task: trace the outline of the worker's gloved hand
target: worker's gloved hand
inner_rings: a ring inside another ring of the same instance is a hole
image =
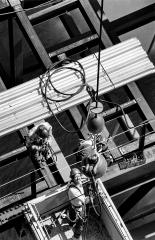
[[[85,204],[86,204],[90,203],[90,198],[91,197],[87,196],[85,198]]]
[[[98,153],[94,151],[93,154],[88,157],[87,157],[84,159],[82,169],[83,173],[90,177],[91,175],[92,177],[92,173],[94,176],[94,168],[98,161],[99,155]]]

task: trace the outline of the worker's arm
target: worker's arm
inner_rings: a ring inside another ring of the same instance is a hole
[[[42,146],[37,146],[39,145],[32,144],[31,147],[34,151],[35,150],[40,151],[42,148]]]
[[[77,189],[73,187],[71,187],[68,192],[69,199],[74,206],[80,206],[84,204],[85,204],[85,196],[83,192],[83,194]]]

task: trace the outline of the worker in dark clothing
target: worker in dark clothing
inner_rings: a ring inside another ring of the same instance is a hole
[[[69,211],[69,218],[73,226],[73,224],[75,224],[73,229],[74,233],[74,235],[72,239],[80,239],[83,229],[83,227],[86,215],[86,199],[82,183],[81,174],[80,170],[77,168],[72,168],[71,171],[70,175],[71,181],[68,186],[68,196],[71,203],[71,207]]]
[[[40,124],[31,129],[29,133],[29,141],[28,148],[30,152],[31,157],[34,162],[35,163],[39,164],[39,167],[44,167],[45,165],[49,165],[49,168],[53,174],[54,177],[57,183],[59,184],[63,183],[63,181],[61,175],[60,175],[56,166],[56,156],[52,148],[52,127],[49,123],[45,122],[44,122]]]
[[[50,149],[50,137],[52,132],[52,128],[50,124],[46,122],[44,123],[39,124],[41,125],[35,126],[31,131],[30,129],[29,136],[30,141],[29,143],[31,150],[31,152],[36,161],[37,161],[42,164],[50,159],[54,160],[53,155],[54,155],[52,149],[51,147]]]
[[[101,177],[106,173],[107,169],[107,162],[104,156],[98,152],[96,147],[93,144],[92,140],[82,140],[80,143],[77,155],[77,161],[80,162],[81,162],[81,166],[84,174],[86,174],[89,178],[92,174],[95,178],[99,178]]]
[[[102,133],[100,135],[99,133],[96,137],[96,147],[99,154],[100,152],[102,156],[103,155],[107,162],[107,166],[109,166],[113,163],[113,159],[112,155],[109,150],[108,148],[107,139],[107,137],[106,139]]]

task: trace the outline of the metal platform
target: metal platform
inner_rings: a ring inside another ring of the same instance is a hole
[[[72,239],[73,233],[71,228],[70,230],[67,223],[64,219],[59,220],[60,212],[69,204],[67,195],[66,186],[57,190],[51,194],[42,196],[26,203],[25,204],[25,215],[35,235],[37,240],[61,240],[59,239],[67,240]],[[84,239],[95,240],[105,239],[108,240],[132,240],[132,238],[112,201],[108,193],[105,188],[100,179],[97,179],[98,188],[101,202],[101,213],[100,217],[92,213],[88,215],[88,220],[89,221],[87,232]]]

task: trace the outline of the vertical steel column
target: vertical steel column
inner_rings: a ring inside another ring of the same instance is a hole
[[[35,52],[35,53],[40,61],[42,65],[45,69],[48,69],[51,65],[52,67],[52,63],[45,49],[36,33],[27,16],[21,5],[19,0],[8,0],[8,1],[13,8],[17,17],[17,19],[19,22],[22,28],[24,33],[25,33],[26,38],[29,42],[32,47],[32,48]]]
[[[23,31],[25,34],[27,38],[27,39],[35,52],[45,70],[46,70],[53,65],[45,49],[35,31],[29,20],[22,7],[19,0],[8,0],[9,3],[14,10],[17,17],[17,19],[22,27]],[[47,164],[46,163],[46,167],[44,163],[44,166],[40,166],[44,177],[49,187],[50,187],[56,184],[54,180],[53,175],[50,170]],[[65,175],[65,180],[64,177],[64,173],[62,177],[65,182],[68,181],[69,177],[70,168],[63,154],[61,154],[59,161],[60,161],[63,163],[61,167],[63,166],[65,169],[65,174],[66,172],[68,176]],[[54,145],[61,153],[61,151],[56,143],[54,143]]]
[[[11,75],[12,87],[14,86],[22,83],[23,69],[23,60],[22,43],[22,37],[21,33],[19,29],[17,29],[16,23],[14,20],[14,18],[10,17],[8,20],[9,38],[10,56],[10,61]]]

